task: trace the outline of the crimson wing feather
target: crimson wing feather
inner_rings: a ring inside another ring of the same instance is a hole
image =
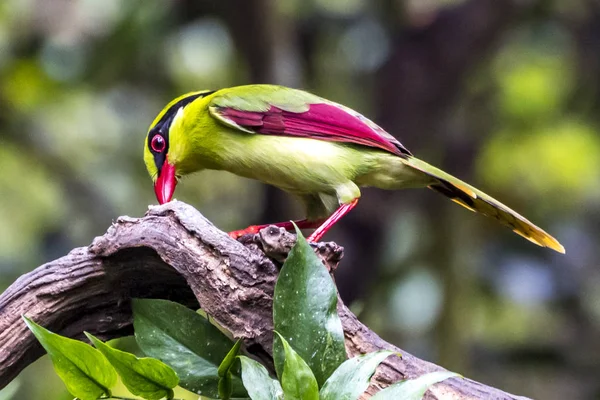
[[[266,111],[251,111],[237,109],[233,107],[211,106],[210,113],[226,124],[253,133],[269,135],[301,137],[305,137],[328,141],[350,143],[378,148],[400,156],[410,155],[409,151],[396,139],[374,123],[363,116],[353,111],[335,103],[317,103],[308,105],[308,110],[300,112],[289,111],[273,106]]]

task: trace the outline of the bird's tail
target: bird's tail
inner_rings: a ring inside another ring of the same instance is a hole
[[[560,253],[565,253],[564,247],[553,237],[508,207],[477,189],[454,177],[414,157],[403,159],[404,163],[424,173],[434,179],[434,183],[430,184],[429,188],[446,196],[456,203],[470,210],[495,219],[502,224],[510,228],[514,232],[536,244],[543,247],[548,247]]]

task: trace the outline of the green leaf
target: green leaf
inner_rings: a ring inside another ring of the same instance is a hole
[[[117,375],[114,369],[101,353],[86,343],[58,335],[42,327],[23,315],[24,321],[47,352],[52,361],[55,371],[64,383],[71,394],[82,400],[96,400],[104,394],[110,397],[111,393],[109,389],[117,383]]]
[[[179,379],[174,371],[170,367],[158,360],[150,358],[138,358],[134,355],[114,348],[104,343],[89,333],[84,332],[97,349],[103,354],[117,371],[120,376],[123,383],[131,393],[149,400],[158,400],[164,398],[172,399],[174,395],[172,388],[178,385]]]
[[[280,344],[283,348],[284,352],[284,359],[283,370],[281,376],[281,383],[285,400],[319,400],[318,384],[315,377],[310,368],[302,358],[288,343],[278,332],[275,332],[276,336],[275,341],[279,340]]]
[[[446,379],[453,377],[462,377],[458,374],[450,371],[437,371],[423,375],[415,379],[400,381],[377,393],[370,399],[375,400],[395,400],[399,399],[406,400],[421,400],[429,387]]]
[[[270,377],[268,372],[265,367],[256,361],[244,356],[239,356],[242,368],[242,377],[243,383],[249,395],[252,400],[278,400],[283,399],[283,392],[280,383]]]
[[[342,325],[337,312],[337,291],[334,283],[325,267],[296,227],[297,240],[282,268],[275,287],[273,313],[274,327],[294,348],[311,368],[320,386],[324,384],[327,379],[347,357],[345,349]],[[273,350],[276,370],[280,377],[283,363],[283,353],[280,347],[275,346]]]
[[[229,400],[231,397],[233,388],[232,383],[232,376],[231,369],[233,365],[237,358],[238,353],[241,346],[241,339],[236,342],[232,348],[222,361],[218,369],[219,382],[218,383],[219,399]]]
[[[359,398],[369,386],[370,379],[375,372],[378,365],[389,356],[395,353],[390,351],[378,351],[350,359],[344,362],[330,377],[323,386],[320,392],[320,400],[354,400]]]
[[[7,386],[2,389],[0,389],[0,400],[9,400],[18,399],[15,397],[21,386],[21,379],[17,378],[11,381]]]
[[[230,350],[232,342],[205,318],[193,311],[177,303],[164,300],[134,299],[132,303],[133,308],[135,336],[137,342],[144,353],[149,356],[159,359],[174,369],[180,379],[179,385],[202,396],[214,398],[218,397],[218,367]],[[233,397],[246,397],[246,392],[239,376],[232,376]]]

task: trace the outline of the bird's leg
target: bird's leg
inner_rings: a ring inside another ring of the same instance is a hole
[[[346,214],[356,206],[358,202],[358,197],[347,204],[342,204],[329,218],[316,220],[312,221],[304,219],[305,220],[298,220],[293,222],[289,221],[270,224],[250,226],[242,230],[233,231],[228,233],[229,236],[236,239],[246,234],[252,234],[257,233],[262,229],[271,225],[282,227],[287,230],[294,230],[294,223],[301,229],[317,228],[308,238],[308,242],[318,242],[333,225]]]
[[[318,242],[324,235],[335,223],[356,206],[358,202],[358,198],[356,198],[347,204],[343,204],[308,237],[308,242]]]
[[[236,239],[246,234],[251,234],[258,233],[262,229],[271,225],[284,228],[289,231],[294,230],[294,223],[301,229],[307,229],[316,228],[320,226],[326,219],[320,219],[312,221],[304,219],[305,220],[298,220],[293,222],[289,221],[282,222],[270,224],[260,225],[256,225],[250,226],[244,229],[240,230],[233,231],[228,233],[229,236]]]

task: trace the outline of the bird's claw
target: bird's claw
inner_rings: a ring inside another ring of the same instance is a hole
[[[244,235],[249,234],[254,234],[258,233],[261,227],[259,226],[250,226],[246,228],[241,230],[232,231],[227,234],[233,239],[237,239]]]

